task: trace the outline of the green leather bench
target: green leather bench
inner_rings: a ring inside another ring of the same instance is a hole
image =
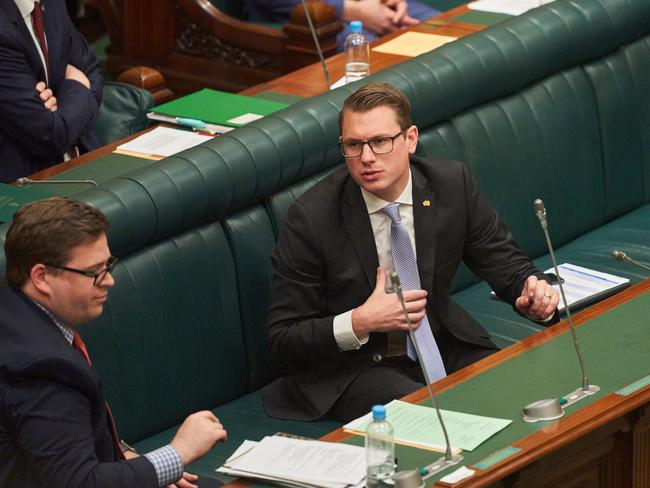
[[[333,420],[308,423],[278,421],[265,417],[258,389],[278,373],[265,354],[265,317],[270,281],[270,256],[290,202],[343,161],[337,147],[339,106],[356,87],[350,86],[305,101],[207,143],[84,192],[79,197],[102,209],[113,223],[109,238],[113,253],[121,259],[115,271],[116,283],[101,319],[81,329],[101,376],[122,436],[142,450],[165,444],[186,414],[197,409],[212,408],[228,428],[230,440],[189,468],[208,475],[246,438],[255,439],[279,431],[316,437],[338,426]],[[643,273],[609,258],[610,249],[620,247],[641,260],[650,261],[650,11],[650,3],[645,0],[560,0],[372,76],[397,85],[411,98],[415,120],[421,130],[421,154],[459,159],[469,166],[484,192],[511,228],[515,238],[543,269],[549,265],[543,235],[532,210],[532,199],[543,197],[549,212],[549,225],[560,259],[641,280]],[[488,288],[463,267],[456,276],[453,297],[484,325],[502,347],[534,333],[540,327],[519,317],[509,307],[489,299]]]

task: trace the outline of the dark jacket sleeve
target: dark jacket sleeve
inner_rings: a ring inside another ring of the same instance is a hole
[[[90,90],[78,82],[64,79],[54,89],[58,107],[57,112],[52,112],[44,107],[35,88],[38,80],[29,65],[22,47],[15,39],[0,34],[0,130],[30,154],[42,157],[54,157],[61,156],[73,146],[87,130],[91,121],[98,115],[103,86],[99,64],[92,54],[86,42],[71,24],[64,35],[68,46],[66,53],[70,54],[70,62],[86,74],[91,82]]]
[[[137,488],[158,487],[157,478],[153,465],[143,456],[132,460],[100,463],[96,457],[93,444],[94,434],[91,424],[89,401],[81,392],[67,385],[50,381],[24,379],[10,384],[3,393],[3,416],[6,423],[10,425],[18,446],[27,454],[33,467],[33,477],[39,480],[43,486],[54,488],[71,488],[130,487]]]
[[[306,210],[297,202],[291,206],[276,249],[272,257],[273,273],[267,331],[267,348],[273,359],[280,364],[295,367],[324,358],[334,358],[341,354],[336,343],[333,332],[333,316],[329,310],[327,299],[325,268],[318,238],[314,227]]]

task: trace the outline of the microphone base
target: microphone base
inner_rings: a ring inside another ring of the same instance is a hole
[[[600,391],[600,387],[596,385],[589,385],[587,390],[584,390],[580,387],[573,391],[569,393],[563,397],[566,401],[562,406],[563,409],[579,401]]]
[[[547,421],[559,419],[565,415],[565,408],[579,401],[600,391],[600,387],[596,385],[589,385],[588,389],[584,390],[580,387],[564,396],[560,401],[556,398],[541,400],[532,403],[523,408],[522,417],[525,422],[532,423],[543,421]]]
[[[423,475],[422,478],[424,480],[436,474],[453,465],[457,464],[463,460],[463,456],[461,454],[451,455],[453,456],[449,460],[444,456],[440,457],[439,459],[429,465],[423,467],[423,470],[427,471],[426,475]]]

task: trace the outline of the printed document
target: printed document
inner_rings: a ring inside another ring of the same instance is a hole
[[[308,486],[328,488],[343,488],[357,485],[364,480],[366,469],[364,448],[345,444],[291,438],[280,436],[268,436],[258,443],[245,442],[218,471],[236,476],[252,477],[271,481],[284,482],[298,486]]]
[[[161,159],[172,155],[210,140],[213,136],[200,134],[195,132],[165,127],[160,126],[132,140],[117,147],[115,153],[130,155],[152,159]]]
[[[567,302],[571,311],[577,308],[593,303],[613,294],[622,289],[627,287],[631,284],[629,279],[598,271],[572,264],[566,263],[558,265],[558,269],[561,279],[563,279],[563,286]],[[564,304],[561,299],[557,309],[562,313],[565,309]],[[560,294],[559,284],[554,284],[553,288]],[[550,268],[544,273],[554,273],[554,269]]]

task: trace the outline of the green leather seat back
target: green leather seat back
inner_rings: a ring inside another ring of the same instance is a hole
[[[229,245],[220,224],[211,224],[185,233],[122,258],[114,272],[116,282],[101,318],[79,330],[86,342],[95,366],[103,380],[106,393],[123,438],[135,442],[181,422],[188,413],[228,402],[245,394],[247,379],[244,340],[242,336],[236,286],[236,272]]]
[[[268,298],[271,280],[271,267],[270,256],[276,244],[273,227],[265,208],[259,205],[231,215],[222,222],[231,248],[236,271],[236,280],[231,284],[238,289],[239,308],[241,315],[241,323],[246,351],[246,369],[248,373],[247,383],[249,391],[258,389],[277,375],[266,353],[266,316],[268,308]]]
[[[603,170],[607,182],[606,189],[606,218],[611,219],[650,201],[650,70],[650,36],[647,36],[599,60],[589,63],[584,67],[594,91],[598,112],[599,128],[602,140]]]
[[[294,184],[287,188],[272,195],[269,199],[267,205],[267,210],[271,218],[274,227],[274,231],[277,238],[285,220],[287,212],[292,203],[306,191],[333,171],[333,167],[324,171],[306,178]]]
[[[102,145],[108,144],[141,131],[150,125],[146,115],[153,107],[153,98],[150,92],[124,83],[106,81],[103,90],[103,97],[99,117],[94,121],[92,126]]]

